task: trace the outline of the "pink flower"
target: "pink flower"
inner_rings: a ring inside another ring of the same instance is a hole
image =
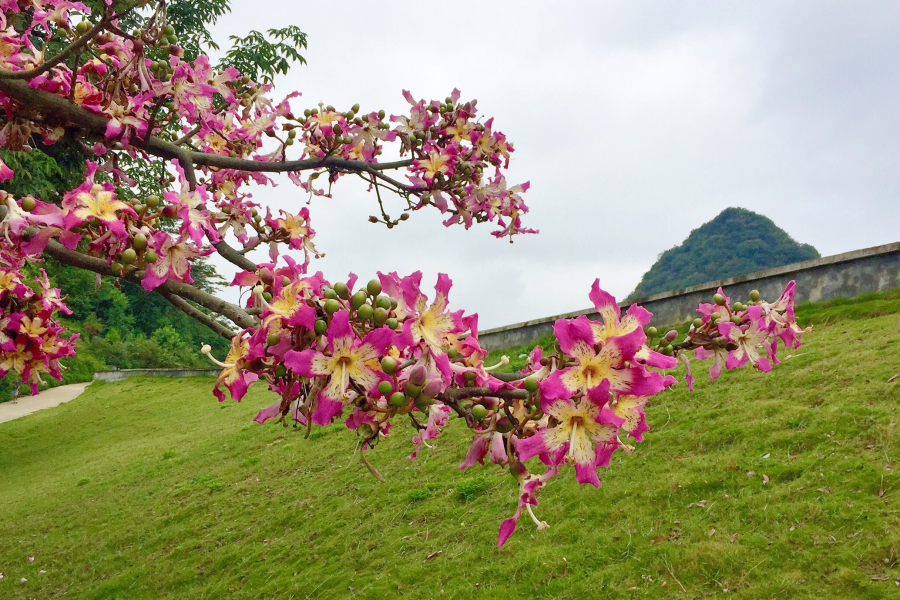
[[[150,240],[150,245],[157,253],[159,259],[155,262],[147,265],[142,283],[142,287],[147,291],[151,291],[169,279],[186,283],[194,282],[190,275],[190,259],[211,254],[214,250],[210,248],[204,251],[198,249],[182,237],[177,242],[164,231],[158,231]]]
[[[617,431],[623,420],[607,407],[609,382],[604,380],[603,385],[592,388],[577,404],[569,399],[541,400],[542,411],[559,423],[553,427],[543,427],[533,436],[519,441],[517,451],[522,462],[536,455],[557,455],[561,452],[574,463],[577,483],[589,483],[599,488],[599,479],[596,472],[598,466],[607,467],[612,454],[620,444]]]
[[[762,316],[762,308],[758,305],[751,305],[746,311],[750,323],[739,325],[729,322],[719,322],[717,326],[720,334],[736,344],[737,348],[729,352],[725,364],[726,368],[731,369],[741,367],[749,361],[752,365],[765,372],[770,371],[772,367],[767,358],[760,356],[758,348],[764,345],[769,335],[768,331],[765,327],[765,321]]]
[[[333,417],[341,413],[344,401],[348,399],[351,384],[367,392],[374,392],[379,382],[386,377],[382,371],[377,371],[365,363],[383,355],[393,335],[386,327],[371,331],[360,341],[349,322],[349,313],[345,310],[335,312],[327,331],[327,353],[310,348],[299,352],[292,350],[285,353],[284,365],[294,372],[305,377],[323,377],[327,379],[318,395],[318,404],[312,415],[312,422],[321,425],[327,425]]]

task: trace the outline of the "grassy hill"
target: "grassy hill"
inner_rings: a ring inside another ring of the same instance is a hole
[[[537,514],[552,526],[540,533],[526,519],[504,548],[496,549],[497,526],[515,510],[514,480],[494,467],[458,471],[469,441],[456,421],[418,461],[406,461],[412,430],[399,421],[391,439],[369,456],[388,481],[377,483],[354,456],[355,435],[337,425],[315,432],[308,441],[296,430],[250,422],[258,408],[270,402],[268,393],[256,386],[242,403],[216,403],[209,392],[212,380],[131,379],[117,384],[94,384],[78,400],[0,426],[0,598],[597,598],[897,598],[900,591],[900,381],[885,383],[900,367],[900,292],[803,307],[800,320],[817,324],[804,346],[769,375],[742,369],[689,395],[681,384],[649,406],[647,441],[630,457],[617,452],[599,490],[575,484],[570,467],[542,493]]]
[[[777,267],[819,257],[818,251],[810,245],[797,243],[787,233],[766,217],[742,208],[727,208],[712,220],[693,230],[683,243],[662,253],[628,298],[632,300],[658,293],[753,272],[759,270]]]

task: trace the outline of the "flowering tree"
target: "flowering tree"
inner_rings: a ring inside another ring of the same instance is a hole
[[[0,191],[0,374],[14,372],[36,392],[43,373],[60,378],[59,359],[74,354],[74,336],[66,338],[54,315],[66,306],[44,276],[35,287],[26,285],[19,271],[43,256],[104,276],[132,281],[157,293],[231,343],[223,362],[206,346],[201,350],[223,369],[213,393],[240,400],[252,382],[262,379],[279,399],[255,418],[320,427],[340,418],[358,435],[361,461],[380,479],[365,453],[388,435],[394,418],[407,418],[415,425],[413,459],[455,414],[473,431],[472,444],[460,468],[489,461],[507,466],[520,484],[519,508],[500,528],[500,545],[511,535],[523,510],[542,528],[533,511],[537,492],[567,464],[573,464],[576,481],[599,486],[597,468],[607,466],[614,451],[634,449],[622,438],[640,442],[647,429],[643,409],[650,398],[676,382],[664,371],[684,362],[692,385],[687,353],[714,360],[710,376],[748,363],[765,372],[776,362],[777,341],[796,348],[802,335],[793,318],[793,283],[773,305],[752,294],[748,305],[733,303],[720,291],[678,344],[676,331],[658,337],[647,311],[634,305],[624,313],[596,281],[589,296],[602,320],[580,317],[555,323],[556,346],[547,352],[536,347],[521,373],[500,373],[483,363],[487,354],[478,343],[477,315],[449,311],[450,278],[440,274],[431,299],[421,288],[421,274],[382,273],[362,286],[355,276],[333,282],[308,269],[317,253],[308,208],[275,214],[252,199],[251,188],[271,184],[270,173],[284,173],[309,196],[330,196],[333,185],[346,176],[363,178],[377,201],[380,214],[369,219],[392,228],[427,206],[446,215],[446,226],[492,222],[497,238],[535,232],[520,222],[528,210],[521,197],[529,184],[508,185],[503,174],[514,147],[455,90],[446,99],[427,102],[403,92],[409,110],[400,116],[354,106],[342,111],[322,104],[299,112],[295,93],[280,101],[270,99],[272,84],[258,81],[285,67],[305,38],[292,28],[270,32],[276,43],[254,34],[239,42],[216,68],[205,55],[178,44],[166,4],[143,1],[86,4],[64,0],[3,0],[0,21],[0,149],[21,153],[68,143],[86,167],[80,184],[47,200]],[[231,284],[250,290],[244,305],[228,303],[192,285],[192,260],[215,253],[241,269]],[[141,194],[137,176],[158,172],[162,194]],[[402,216],[392,219],[384,206],[388,194],[402,202]],[[268,261],[257,265],[247,254],[258,247],[268,248]],[[548,467],[533,475],[524,463],[534,456]],[[0,182],[14,177],[14,170],[0,160]],[[387,162],[380,158],[387,149],[399,158]]]

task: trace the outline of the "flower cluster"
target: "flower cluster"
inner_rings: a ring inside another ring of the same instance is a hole
[[[393,219],[385,212],[370,219],[393,228],[423,206],[434,206],[448,215],[445,224],[495,222],[497,237],[531,232],[520,221],[528,209],[521,196],[529,184],[508,186],[503,173],[513,148],[491,120],[480,121],[474,100],[462,103],[456,90],[443,101],[414,100],[406,91],[410,114],[387,116],[384,110],[365,112],[357,104],[343,113],[323,104],[296,114],[290,105],[297,92],[277,103],[269,98],[272,86],[257,84],[232,67],[216,68],[205,55],[187,61],[161,3],[152,12],[144,2],[120,10],[108,5],[93,13],[86,5],[63,0],[6,1],[0,14],[0,76],[27,80],[28,94],[43,93],[47,102],[65,99],[69,112],[51,109],[17,95],[15,86],[0,84],[0,101],[7,114],[0,129],[0,148],[29,152],[31,138],[51,145],[86,119],[85,112],[103,116],[102,126],[88,139],[97,162],[89,162],[84,182],[51,204],[37,203],[30,217],[15,216],[30,229],[26,240],[20,237],[23,226],[4,223],[7,240],[20,259],[40,254],[52,238],[106,260],[117,274],[135,273],[149,291],[169,280],[191,283],[189,259],[208,253],[230,234],[247,250],[266,244],[274,261],[282,244],[304,252],[306,261],[317,255],[308,210],[260,214],[247,185],[271,183],[265,172],[285,172],[312,195],[329,195],[315,185],[321,176],[329,189],[342,175],[359,175],[380,195],[384,189],[400,195],[402,215]],[[133,184],[116,157],[123,151],[133,156],[157,155],[170,159],[173,190],[141,198],[118,197],[116,192]],[[379,162],[387,143],[404,159],[388,164]],[[127,17],[143,24],[128,35],[118,27],[119,19]],[[0,159],[0,182],[16,174]],[[406,184],[385,173],[405,168]],[[26,213],[35,199],[15,199]],[[300,154],[288,161],[287,151],[296,144]],[[58,60],[76,47],[74,58]],[[162,226],[173,218],[176,228]],[[171,149],[185,147],[183,155]]]
[[[536,346],[521,372],[497,373],[507,358],[489,367],[483,362],[487,354],[478,341],[477,316],[448,310],[450,278],[439,274],[432,301],[421,289],[421,272],[402,278],[395,273],[383,274],[361,287],[352,273],[347,281],[329,282],[320,275],[306,276],[292,260],[280,267],[273,263],[237,276],[232,284],[251,289],[247,307],[259,310],[259,326],[245,329],[235,338],[225,362],[214,361],[223,368],[215,393],[224,400],[223,386],[239,401],[253,381],[264,380],[280,400],[260,411],[255,420],[262,423],[270,419],[310,429],[344,417],[344,424],[358,434],[361,460],[378,478],[382,477],[363,454],[389,435],[393,418],[405,415],[415,426],[413,459],[438,436],[454,414],[472,430],[473,440],[460,469],[489,461],[508,466],[522,488],[516,515],[502,524],[498,542],[503,545],[525,510],[540,528],[547,526],[533,515],[537,492],[567,464],[573,465],[576,482],[599,486],[598,467],[607,467],[616,449],[629,454],[648,429],[644,409],[651,397],[677,382],[668,371],[692,348],[698,357],[722,354],[729,369],[749,363],[762,367],[759,345],[774,362],[775,337],[796,348],[802,334],[793,319],[793,282],[775,304],[766,304],[754,292],[751,306],[733,304],[720,293],[713,304],[699,306],[704,316],[691,325],[686,341],[676,344],[674,331],[653,342],[657,330],[648,325],[652,314],[635,304],[623,314],[613,298],[594,283],[590,296],[600,320],[583,317],[557,320],[554,327],[556,342],[551,353]],[[524,464],[533,457],[548,466],[542,474],[532,474]]]
[[[33,394],[38,393],[42,374],[47,374],[59,380],[62,376],[59,359],[75,354],[75,340],[79,336],[75,333],[68,339],[59,337],[65,330],[55,318],[58,310],[70,314],[61,299],[57,288],[52,288],[46,274],[42,270],[42,277],[36,277],[36,288],[25,284],[17,269],[0,265],[0,368],[0,378],[14,371],[22,383],[29,382]]]

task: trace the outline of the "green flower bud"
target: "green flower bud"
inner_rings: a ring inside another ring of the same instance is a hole
[[[394,392],[390,397],[389,402],[392,407],[399,408],[407,406],[408,401],[406,397],[403,393],[399,392]]]
[[[448,357],[451,359],[455,359],[460,357],[461,356],[459,352],[455,347],[451,347],[448,352]]]
[[[713,297],[714,303],[720,306],[726,305],[725,304],[725,298],[722,294],[716,293]]]
[[[267,291],[262,293],[262,295],[266,302],[270,302],[272,299],[272,294],[269,292]]]
[[[144,200],[147,206],[152,209],[156,209],[159,204],[159,197],[156,195],[150,195]]]
[[[117,273],[121,272],[124,268],[122,264],[118,262],[113,262],[110,266],[113,271]]]
[[[156,251],[152,249],[149,249],[145,251],[143,256],[146,263],[155,263],[159,259],[158,255]]]
[[[532,376],[528,376],[524,381],[524,386],[527,391],[532,394],[538,391],[539,387],[539,383],[536,377]]]
[[[379,280],[373,279],[368,282],[366,288],[367,292],[374,297],[376,297],[380,294],[382,290],[382,286]]]
[[[348,299],[350,296],[350,291],[348,287],[345,283],[341,282],[337,282],[333,287],[333,289],[339,298]]]
[[[314,327],[314,331],[316,335],[323,335],[327,330],[327,322],[320,319],[315,321]]]
[[[760,292],[755,289],[750,291],[749,297],[752,302],[756,302],[759,301],[760,297]]]
[[[656,327],[651,326],[646,329],[646,335],[650,337],[654,337],[658,335],[658,331]]]
[[[335,299],[337,298],[337,294],[335,290],[331,288],[325,288],[323,294],[323,296],[327,299]]]
[[[388,318],[388,312],[386,309],[379,307],[374,310],[374,322],[376,326],[380,326],[384,324]]]
[[[372,306],[368,304],[364,304],[358,308],[357,313],[357,317],[361,320],[366,321],[372,319],[374,312],[374,310]]]
[[[743,303],[739,302],[735,302],[732,307],[732,310],[739,312],[744,310],[747,308],[746,307]]]
[[[700,328],[703,324],[702,318],[698,318],[693,321],[693,327],[696,329]]]
[[[174,27],[172,25],[168,24],[163,28],[163,32],[167,35],[175,35],[176,32]]]
[[[130,265],[136,261],[137,257],[135,250],[131,248],[127,248],[127,249],[123,251],[120,257],[120,262],[126,265]]]
[[[147,244],[147,239],[146,235],[142,233],[139,233],[134,236],[132,244],[134,248],[138,251],[142,251],[146,248]]]
[[[407,395],[412,398],[416,398],[420,395],[422,390],[422,386],[409,382],[407,382],[404,390]]]
[[[21,207],[25,212],[29,212],[33,211],[36,207],[36,200],[29,196],[21,199]]]
[[[662,353],[667,356],[673,356],[674,354],[674,350],[673,346],[671,344],[664,346],[662,349]]]
[[[391,308],[391,302],[389,297],[385,296],[379,296],[376,300],[376,306],[383,309],[387,310]]]
[[[274,373],[275,373],[276,377],[281,378],[285,377],[287,374],[287,370],[283,365],[279,364],[277,365],[276,365]]]
[[[281,337],[278,333],[272,332],[267,335],[266,342],[267,346],[273,346],[277,344],[281,341]]]
[[[290,278],[285,276],[282,279],[282,286],[284,287],[288,286],[291,282]]]
[[[735,315],[730,319],[732,323],[736,324],[740,324],[742,319],[741,316],[737,315]]]
[[[477,373],[476,373],[472,371],[466,371],[464,374],[464,378],[468,381],[474,381],[477,377]]]
[[[387,381],[381,381],[378,385],[378,390],[382,395],[386,395],[390,394],[393,388],[392,384]]]
[[[350,301],[350,305],[352,310],[357,310],[364,304],[365,304],[368,297],[367,293],[363,290],[359,290],[351,297]]]
[[[378,113],[378,118],[380,119],[384,119],[386,115],[386,114],[384,110],[379,110]]]
[[[478,420],[483,420],[487,415],[487,409],[483,405],[479,404],[474,404],[471,410],[472,417]]]
[[[386,356],[381,359],[381,366],[383,371],[388,374],[393,374],[397,370],[398,364],[396,360],[392,357]]]
[[[385,324],[388,328],[392,330],[396,330],[399,324],[398,320],[395,318],[391,317],[386,320]]]
[[[331,315],[342,309],[342,304],[338,300],[334,299],[327,299],[324,306],[326,312]]]
[[[360,109],[360,105],[357,103],[351,107],[351,111],[354,113],[358,113]]]

